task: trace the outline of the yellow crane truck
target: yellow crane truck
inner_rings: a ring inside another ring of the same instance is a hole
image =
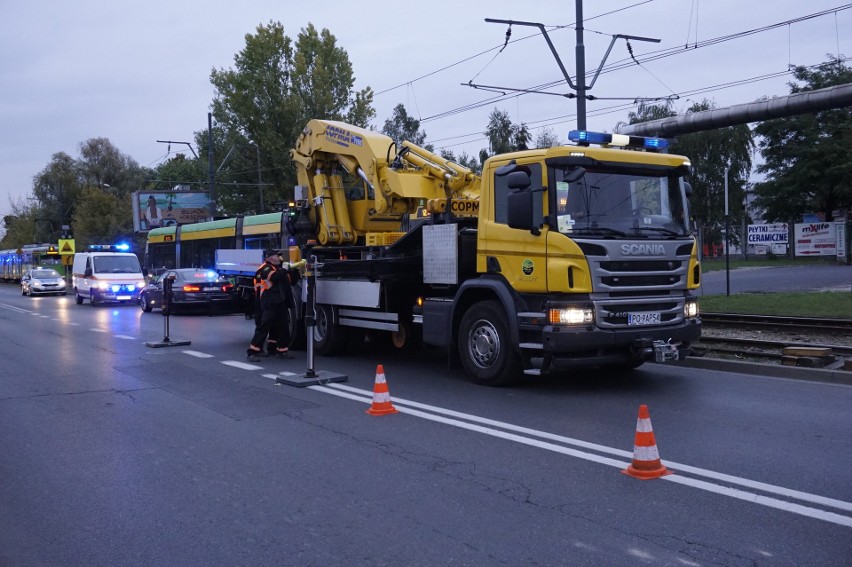
[[[646,361],[668,362],[686,357],[701,328],[695,291],[701,283],[696,241],[689,231],[688,184],[683,181],[691,165],[687,157],[665,153],[667,140],[572,130],[567,146],[519,151],[488,158],[481,175],[406,141],[398,147],[388,136],[340,122],[311,119],[290,153],[299,175],[294,204],[286,213],[290,251],[316,260],[314,348],[319,355],[333,355],[367,332],[388,331],[397,347],[419,343],[446,348],[451,363],[460,363],[474,382],[498,386],[557,369],[600,367],[632,370]]]

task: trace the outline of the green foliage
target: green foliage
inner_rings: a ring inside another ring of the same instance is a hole
[[[507,111],[503,111],[495,108],[489,115],[489,121],[485,133],[489,141],[489,149],[490,155],[495,155],[510,152],[514,150],[513,139],[514,127]]]
[[[133,225],[131,212],[131,199],[130,194],[119,196],[95,187],[90,187],[83,190],[76,208],[72,224],[77,248],[81,249],[90,244],[110,243],[133,238]]]
[[[126,213],[128,221],[132,219],[129,195],[144,187],[145,179],[151,176],[151,172],[141,167],[130,157],[121,153],[107,138],[94,138],[79,144],[80,158],[76,159],[63,152],[54,153],[49,164],[34,177],[33,192],[35,203],[21,218],[34,223],[34,237],[15,243],[18,245],[37,242],[55,242],[62,233],[62,225],[73,225],[72,220],[78,216],[77,211],[84,193],[88,189],[127,200],[128,206]]]
[[[766,175],[766,180],[755,185],[756,199],[755,204],[765,210],[764,217],[768,222],[799,220],[805,212],[825,212],[828,220],[832,220],[832,212],[837,209],[852,209],[852,132],[852,108],[846,107],[767,121],[758,125],[754,131],[760,136],[758,144],[764,163],[757,167],[757,172]],[[793,74],[798,83],[790,83],[791,93],[804,92],[852,82],[852,70],[841,58],[829,56],[830,60],[814,69],[803,67],[794,67]]]
[[[485,133],[489,141],[489,148],[480,150],[479,158],[482,165],[490,156],[528,149],[532,140],[532,136],[526,124],[517,125],[513,124],[507,111],[503,111],[495,108],[489,116],[489,121]]]
[[[207,174],[204,169],[202,161],[198,159],[188,159],[185,154],[179,153],[173,157],[157,166],[154,171],[153,177],[149,182],[146,188],[150,190],[171,190],[177,185],[188,185],[197,190],[204,188],[207,181]]]
[[[0,239],[0,249],[4,249],[17,248],[24,244],[39,242],[39,236],[36,232],[37,223],[36,219],[39,218],[39,208],[33,205],[27,206],[21,202],[11,204],[12,213],[3,217],[3,221],[5,233],[2,239]]]
[[[233,69],[212,70],[210,80],[217,92],[212,107],[219,132],[215,135],[216,163],[221,164],[229,149],[233,148],[234,156],[216,178],[227,185],[216,193],[222,213],[241,213],[258,201],[257,180],[257,150],[253,144],[260,148],[261,170],[267,203],[291,198],[296,173],[289,156],[289,152],[308,120],[315,118],[345,121],[365,128],[375,113],[371,105],[373,94],[369,87],[353,93],[355,77],[348,55],[328,30],[318,31],[311,23],[299,33],[295,42],[285,34],[281,22],[257,26],[256,34],[246,34],[246,47],[235,56]],[[195,135],[201,148],[208,146],[206,130]]]
[[[748,293],[729,296],[723,295],[714,295],[702,296],[699,301],[701,311],[705,313],[734,313],[785,316],[818,317],[852,319],[852,294],[847,290],[837,292],[797,292],[775,293]]]
[[[398,149],[401,149],[403,141],[408,141],[424,148],[426,136],[426,132],[420,129],[420,121],[409,115],[408,114],[403,104],[398,104],[393,110],[392,117],[386,120],[382,129],[382,133],[392,138],[396,144]]]
[[[544,128],[539,131],[535,138],[534,145],[535,148],[549,148],[563,145],[557,134],[555,134],[553,130],[549,128]]]

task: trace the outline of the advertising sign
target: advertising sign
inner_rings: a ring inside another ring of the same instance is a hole
[[[207,192],[191,191],[138,191],[133,193],[132,199],[134,220],[134,229],[138,232],[145,232],[151,229],[167,226],[173,226],[205,221],[208,217],[209,199]]]
[[[788,244],[788,224],[784,223],[775,223],[773,224],[747,225],[747,243],[751,245]]]
[[[795,256],[836,256],[837,252],[837,234],[836,223],[830,222],[823,222],[821,223],[798,223],[794,225],[795,241]]]

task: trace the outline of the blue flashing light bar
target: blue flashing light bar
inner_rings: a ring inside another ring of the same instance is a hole
[[[669,141],[663,138],[634,136],[626,135],[594,132],[583,130],[573,130],[569,132],[568,139],[576,143],[617,146],[635,148],[642,148],[648,150],[658,151],[669,148]]]
[[[91,252],[97,251],[110,252],[125,252],[129,251],[131,247],[128,243],[121,243],[113,245],[97,244],[92,244],[88,245],[87,250]]]

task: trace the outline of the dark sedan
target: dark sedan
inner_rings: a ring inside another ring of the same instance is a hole
[[[187,268],[170,270],[153,278],[140,293],[139,302],[141,309],[145,312],[163,308],[163,292],[164,284],[168,278],[172,278],[172,297],[170,310],[173,314],[179,309],[203,309],[209,312],[235,312],[239,311],[238,297],[235,293],[233,284],[226,278],[213,271],[205,269]]]

